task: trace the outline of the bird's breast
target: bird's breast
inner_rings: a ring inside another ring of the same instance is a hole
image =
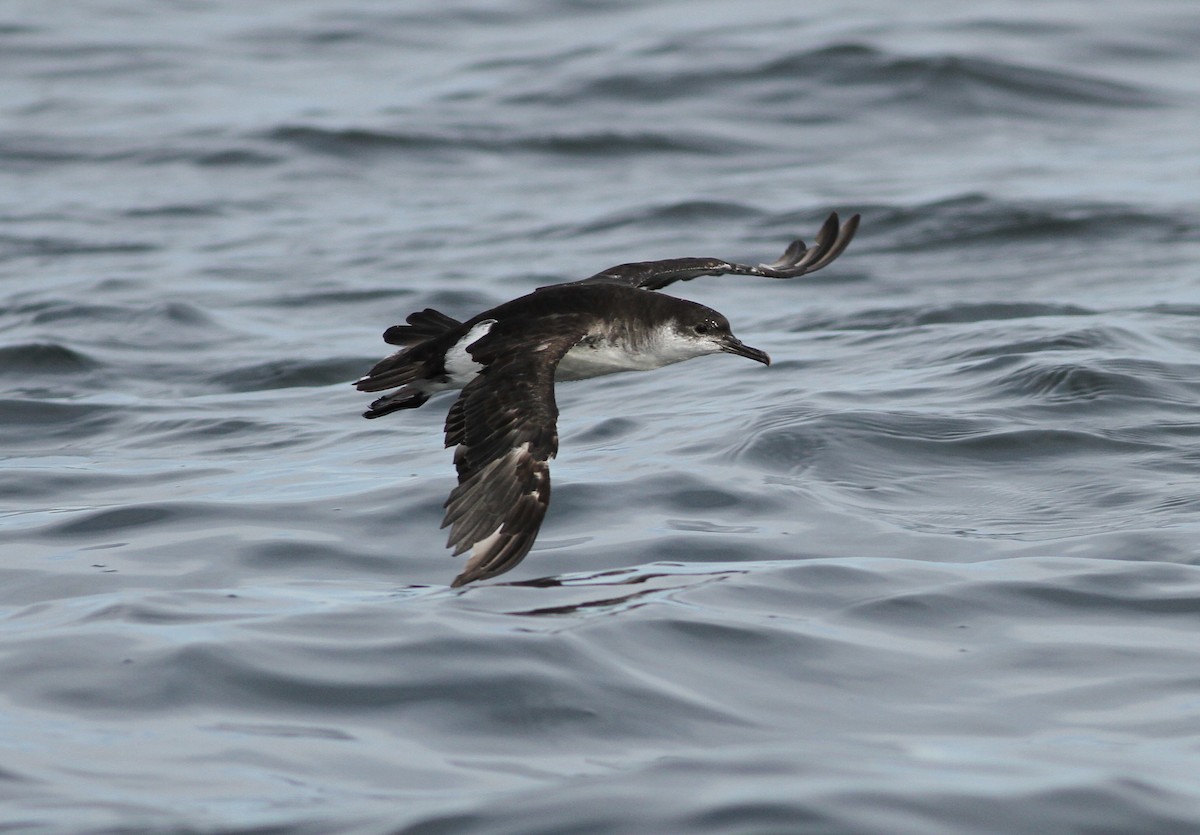
[[[598,338],[588,337],[570,349],[560,362],[556,372],[556,381],[571,381],[627,371],[650,370],[665,364],[654,354],[629,350],[626,346]]]

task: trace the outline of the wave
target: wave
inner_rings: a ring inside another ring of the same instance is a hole
[[[986,387],[993,398],[1005,395],[1034,398],[1043,402],[1069,404],[1073,410],[1091,409],[1090,401],[1105,398],[1118,398],[1141,401],[1148,407],[1160,409],[1170,405],[1194,404],[1200,392],[1200,383],[1195,382],[1200,365],[1175,366],[1144,360],[1138,361],[1101,360],[1089,362],[1030,362],[987,382]]]
[[[651,228],[677,229],[680,224],[721,223],[736,220],[742,222],[764,217],[763,211],[743,202],[728,200],[684,200],[637,206],[583,222],[545,227],[537,231],[537,235],[548,239],[579,237],[631,227],[640,229]],[[631,256],[625,260],[638,260],[637,256]]]
[[[131,241],[127,242],[102,242],[88,241],[58,236],[28,236],[0,235],[0,261],[28,258],[133,254],[152,252],[159,250],[157,245],[144,242]]]
[[[915,205],[868,205],[856,207],[870,221],[871,244],[889,251],[907,252],[942,248],[1046,241],[1061,247],[1080,246],[1093,247],[1096,240],[1128,240],[1142,247],[1171,242],[1200,239],[1200,223],[1190,211],[1168,212],[1122,203],[1056,201],[1052,200],[1010,200],[979,193],[969,193]]]
[[[984,344],[952,351],[945,356],[949,361],[994,358],[1016,358],[1024,354],[1052,353],[1087,350],[1120,351],[1142,346],[1143,338],[1134,332],[1111,325],[1093,325],[1080,328],[1064,330],[1060,328],[1049,329],[1043,334],[1026,334],[997,341],[988,341]],[[1046,306],[1035,305],[1033,316],[1094,315],[1089,311],[1068,306],[1060,312],[1044,312]],[[1011,318],[1028,318],[1023,315]],[[974,318],[967,321],[981,321]]]
[[[836,47],[797,59],[786,59],[776,65],[775,71],[818,72],[832,83],[851,86],[863,84],[889,89],[892,101],[950,106],[956,113],[1046,113],[1045,107],[1151,107],[1160,103],[1158,97],[1148,89],[1091,75],[968,55],[934,55],[898,56],[859,46]]]
[[[121,326],[124,330],[107,342],[145,345],[144,339],[159,339],[177,344],[186,336],[191,339],[215,338],[221,329],[214,319],[204,308],[190,302],[178,301],[157,302],[145,305],[102,304],[50,297],[36,301],[17,304],[6,311],[8,315],[21,319],[28,325],[57,328],[64,331],[74,323],[88,325],[90,340],[104,340],[104,329],[98,325]]]
[[[48,342],[31,342],[19,344],[0,346],[0,376],[18,375],[23,377],[28,374],[73,374],[87,372],[102,367],[102,363],[86,354],[58,343]]]
[[[871,309],[833,316],[811,316],[788,328],[794,331],[825,330],[876,331],[944,324],[964,324],[997,321],[1036,319],[1042,317],[1080,317],[1096,315],[1096,311],[1075,305],[1032,302],[995,302],[969,302],[934,305],[902,306],[893,308]],[[789,317],[786,321],[791,322],[795,317]]]
[[[64,443],[77,444],[85,439],[104,436],[108,433],[119,431],[122,424],[127,423],[128,417],[124,410],[114,406],[64,400],[56,401],[41,396],[34,398],[12,397],[0,399],[0,436],[8,449],[33,449],[44,450],[50,445],[58,446]]]
[[[559,156],[626,155],[677,153],[706,155],[723,153],[737,146],[730,140],[707,137],[694,131],[687,132],[599,130],[575,132],[507,133],[500,129],[473,131],[450,129],[440,132],[430,132],[357,128],[330,128],[302,125],[286,125],[266,131],[265,139],[319,153],[345,157],[403,152],[421,152],[434,155],[465,151],[542,153]]]
[[[287,359],[273,360],[240,367],[219,373],[209,378],[210,383],[232,392],[242,392],[297,387],[316,387],[351,381],[362,375],[365,369],[370,367],[371,360],[360,358],[333,358],[315,361]]]
[[[762,104],[793,101],[799,96],[856,101],[857,106],[900,106],[942,110],[955,117],[1001,113],[1043,115],[1058,107],[1115,108],[1151,107],[1162,103],[1159,93],[1146,87],[1110,80],[1098,74],[1030,65],[1014,61],[963,54],[904,55],[862,42],[833,43],[745,63],[745,52],[731,53],[713,49],[705,61],[671,61],[695,53],[695,41],[662,44],[650,53],[638,71],[601,72],[588,78],[587,69],[571,68],[572,55],[563,55],[558,75],[566,80],[543,89],[511,95],[505,100],[514,105],[554,104],[559,106],[601,100],[641,103],[742,94]],[[811,112],[795,118],[812,120]]]
[[[250,147],[251,143],[261,144],[261,140],[244,140],[235,136],[212,136],[202,135],[175,137],[154,143],[118,138],[104,140],[86,139],[63,133],[53,135],[17,134],[0,138],[0,163],[19,171],[58,168],[68,165],[97,165],[126,163],[135,165],[154,166],[182,163],[205,167],[260,167],[274,165],[284,161],[285,157],[262,147]]]

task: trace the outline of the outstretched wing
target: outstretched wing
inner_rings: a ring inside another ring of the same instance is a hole
[[[612,267],[574,284],[611,283],[649,290],[659,290],[676,281],[687,281],[700,276],[729,274],[758,276],[781,279],[793,278],[817,271],[835,260],[848,246],[858,228],[860,217],[857,213],[844,224],[840,224],[837,212],[830,214],[817,235],[813,246],[810,250],[801,239],[793,241],[781,257],[772,263],[755,266],[744,265],[711,258],[682,258],[624,264]]]
[[[448,498],[442,527],[451,527],[447,545],[458,555],[470,549],[473,553],[452,587],[504,573],[519,563],[533,546],[550,500],[549,460],[556,455],[558,443],[554,377],[558,362],[583,335],[585,327],[562,317],[549,317],[538,325],[538,333],[490,333],[470,348],[473,356],[485,368],[467,385],[449,411],[446,422],[446,447],[456,446],[454,458],[459,482]]]

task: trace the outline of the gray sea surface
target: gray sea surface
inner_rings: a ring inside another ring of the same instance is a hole
[[[0,8],[0,832],[33,833],[881,833],[1200,833],[1200,7],[1190,0],[632,2],[300,0],[7,0]],[[619,262],[698,254],[756,263],[813,234],[829,210],[863,215],[859,237],[835,265],[807,279],[706,278],[668,289],[726,313],[739,337],[775,358],[770,369],[727,355],[562,386],[553,503],[533,553],[504,578],[458,589],[439,523],[455,475],[441,429],[452,396],[373,422],[359,417],[370,398],[348,384],[388,351],[380,332],[427,305],[462,318],[551,282],[578,279]]]

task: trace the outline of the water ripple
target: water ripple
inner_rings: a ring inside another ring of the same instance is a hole
[[[520,152],[560,156],[629,155],[651,153],[719,154],[732,149],[731,141],[690,132],[686,135],[653,131],[627,132],[610,130],[574,133],[546,133],[523,135],[507,135],[500,132],[448,130],[440,133],[358,128],[335,129],[305,125],[287,125],[269,131],[265,138],[271,141],[300,147],[309,151],[338,156],[349,156],[421,152],[436,155],[445,155],[468,151],[503,153]]]

